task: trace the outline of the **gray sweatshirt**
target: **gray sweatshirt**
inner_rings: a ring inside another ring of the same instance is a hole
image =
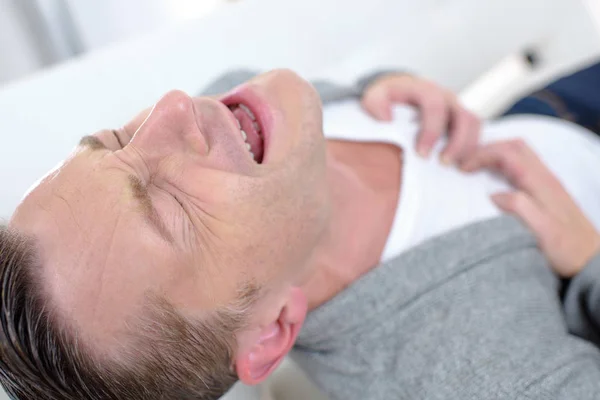
[[[600,352],[597,348],[600,322],[600,256],[570,283],[563,306],[559,294],[559,281],[551,271],[533,238],[519,222],[509,216],[469,226],[429,241],[374,269],[332,300],[309,315],[292,357],[331,399],[461,399],[567,399],[571,400],[600,399]]]
[[[295,360],[332,400],[426,399],[431,400],[537,399],[600,400],[600,295],[600,256],[596,257],[568,286],[562,302],[559,294],[560,281],[553,273],[531,234],[514,218],[504,217],[469,226],[430,240],[371,271],[334,298],[309,315],[292,355]],[[368,76],[354,87],[345,88],[323,82],[316,84],[324,103],[360,95],[365,86],[381,73]],[[226,75],[208,89],[215,92],[227,90],[251,77],[252,73],[242,71]]]

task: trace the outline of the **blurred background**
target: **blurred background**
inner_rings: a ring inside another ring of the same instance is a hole
[[[0,213],[0,222],[9,218],[25,191],[41,176],[67,156],[81,136],[104,128],[118,127],[142,109],[152,104],[170,89],[180,89],[194,95],[223,73],[238,68],[265,70],[280,67],[292,68],[308,79],[323,78],[347,84],[376,69],[387,68],[407,70],[455,90],[466,106],[484,118],[495,118],[510,102],[536,87],[600,59],[600,0],[172,0],[0,0]],[[286,363],[267,383],[256,389],[239,385],[227,396],[227,400],[311,400],[323,399],[290,362]]]
[[[237,0],[99,0],[0,0],[0,85],[8,81],[23,77],[35,71],[91,50],[101,48],[115,42],[155,30],[202,17],[214,11],[225,3]]]

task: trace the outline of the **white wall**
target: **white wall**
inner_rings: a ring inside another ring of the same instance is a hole
[[[225,0],[105,0],[101,1],[93,0],[66,0],[84,45],[89,49],[94,49],[124,39],[151,31],[186,20],[200,17],[213,10]]]
[[[93,0],[66,0],[75,24],[81,36],[81,41],[87,49],[98,48],[123,38],[149,31],[164,24],[165,20],[164,5],[167,0],[105,0],[101,1]]]
[[[73,19],[73,27],[78,37],[74,40],[82,50],[88,51],[187,20],[200,17],[212,11],[227,0],[102,0],[61,0],[68,8],[69,13]],[[0,84],[24,76],[45,66],[49,61],[65,58],[61,47],[69,47],[69,43],[61,43],[61,39],[72,32],[68,29],[62,32],[52,31],[61,28],[55,24],[38,29],[37,33],[42,35],[38,39],[29,29],[22,13],[23,7],[40,7],[43,22],[54,21],[53,8],[60,6],[58,1],[44,0],[0,0]],[[44,34],[44,29],[51,31]]]
[[[38,69],[43,65],[41,57],[38,53],[36,48],[34,39],[28,31],[17,6],[18,0],[0,0],[0,85],[4,82],[24,76]]]

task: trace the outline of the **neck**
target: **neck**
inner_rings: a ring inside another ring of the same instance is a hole
[[[313,257],[313,273],[309,278],[303,288],[309,300],[309,309],[313,309],[329,300],[378,264],[389,234],[397,206],[400,184],[401,161],[399,148],[390,145],[341,142],[328,142],[328,177],[330,193],[332,201],[332,212],[329,225]]]

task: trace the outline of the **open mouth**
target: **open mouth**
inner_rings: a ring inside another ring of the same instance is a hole
[[[242,103],[230,105],[228,107],[236,118],[239,126],[241,135],[245,143],[247,149],[255,161],[260,164],[263,160],[265,148],[265,142],[263,132],[260,124],[252,110]]]

